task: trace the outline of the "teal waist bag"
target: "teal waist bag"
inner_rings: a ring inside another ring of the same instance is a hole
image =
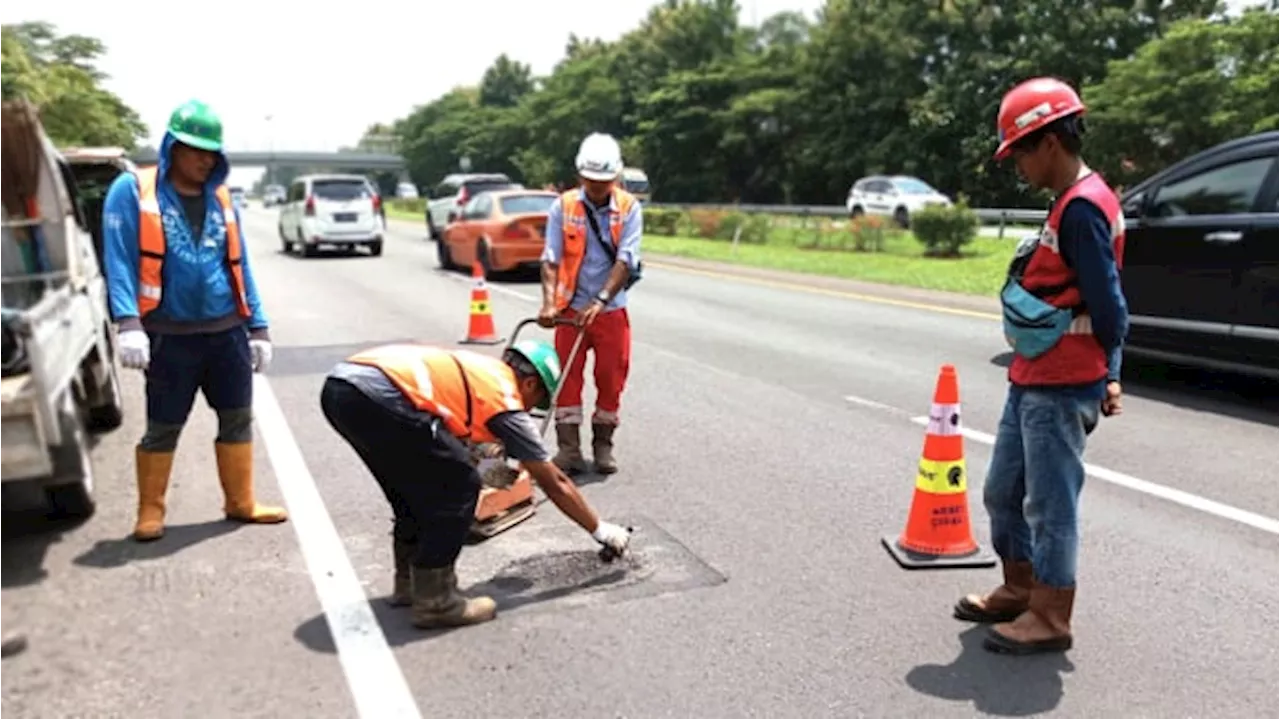
[[[1074,318],[1073,310],[1057,307],[1042,300],[1021,286],[1014,277],[1008,277],[1001,293],[1001,298],[1004,333],[1007,341],[1015,353],[1027,359],[1035,359],[1055,346],[1067,330]]]

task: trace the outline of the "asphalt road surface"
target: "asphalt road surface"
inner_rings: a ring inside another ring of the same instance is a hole
[[[289,504],[290,524],[236,527],[220,520],[211,413],[200,399],[179,448],[166,538],[144,546],[129,541],[135,501],[132,450],[143,426],[140,377],[127,372],[128,419],[95,448],[100,511],[76,528],[5,521],[3,626],[28,632],[29,650],[3,662],[3,712],[6,717],[696,717],[942,717],[1055,715],[1069,717],[1264,717],[1277,715],[1277,389],[1131,364],[1124,416],[1104,421],[1090,444],[1074,651],[1021,660],[983,652],[980,630],[950,618],[955,598],[998,582],[998,569],[903,572],[879,543],[904,527],[938,367],[951,362],[959,375],[975,535],[988,548],[981,484],[1003,398],[1006,354],[990,301],[699,266],[676,266],[652,256],[646,278],[633,292],[634,359],[618,440],[619,475],[583,478],[584,492],[606,518],[636,524],[635,556],[618,566],[593,561],[595,543],[546,502],[526,524],[464,551],[458,573],[499,598],[500,617],[485,625],[447,632],[420,632],[382,602],[392,583],[389,512],[372,478],[322,418],[317,397],[326,370],[359,347],[411,338],[451,345],[466,335],[469,283],[466,274],[440,272],[420,224],[393,222],[384,254],[302,258],[280,253],[273,211],[249,210],[246,227],[276,346],[275,362],[257,385],[259,498]],[[497,325],[504,334],[537,310],[537,284],[517,278],[489,283]]]

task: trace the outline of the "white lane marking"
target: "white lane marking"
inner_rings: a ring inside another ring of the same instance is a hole
[[[538,302],[540,298],[507,287],[502,285],[498,285],[490,282],[486,282],[486,289],[495,292],[511,296],[531,302]],[[463,275],[452,272],[446,272],[445,276],[452,280],[469,285],[474,284],[474,279],[469,275]]]
[[[843,398],[850,403],[874,409],[902,415],[908,414],[907,412],[883,403],[873,400],[852,395],[847,395]]]
[[[358,716],[367,719],[390,717],[422,719],[418,707],[367,599],[276,397],[265,376],[254,374],[254,402],[255,418],[273,467],[306,563],[334,641],[338,658],[345,674]]]
[[[1280,521],[1221,503],[1180,490],[1151,482],[1103,467],[1084,463],[1086,474],[1097,479],[1169,501],[1183,506],[1275,534],[1280,534]],[[996,439],[994,435],[963,427],[960,432],[964,437],[993,447]],[[930,421],[927,416],[911,417],[912,422],[926,427]]]

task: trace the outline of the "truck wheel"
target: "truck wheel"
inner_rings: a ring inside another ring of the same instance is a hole
[[[45,490],[49,508],[48,517],[53,519],[85,520],[92,516],[97,508],[94,496],[94,475],[89,445],[89,437],[82,422],[73,414],[64,413],[60,419],[62,427],[63,443],[53,449],[53,460],[54,468],[52,482]]]

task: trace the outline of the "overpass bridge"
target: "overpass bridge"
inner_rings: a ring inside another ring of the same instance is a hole
[[[318,166],[334,168],[377,170],[402,170],[405,166],[404,160],[400,155],[381,153],[337,152],[234,151],[229,151],[225,153],[233,167],[255,166],[260,167],[283,166]],[[129,158],[138,165],[154,165],[157,161],[157,151],[150,149],[134,152]]]

